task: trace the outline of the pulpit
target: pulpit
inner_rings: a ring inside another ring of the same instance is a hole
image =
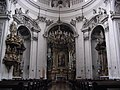
[[[8,70],[9,73],[9,69],[10,70],[13,65],[15,70],[14,75],[16,71],[18,73],[15,75],[19,76],[20,70],[21,55],[22,55],[25,49],[23,42],[23,39],[18,35],[17,34],[17,27],[15,23],[13,21],[12,24],[10,26],[10,34],[6,36],[8,37],[7,38],[5,42],[6,42],[6,50],[5,55],[3,59],[3,63],[4,63]]]

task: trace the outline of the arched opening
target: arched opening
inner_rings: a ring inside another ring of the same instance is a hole
[[[108,68],[107,57],[106,46],[105,35],[104,28],[103,27],[99,25],[100,26],[95,27],[92,32],[91,37],[91,43],[92,57],[92,62],[93,76],[96,80],[97,79],[108,76]]]
[[[20,65],[14,66],[13,72],[13,76],[16,77],[16,76],[19,77],[26,79],[29,78],[29,72],[30,58],[30,50],[31,44],[30,40],[31,36],[30,32],[28,28],[24,26],[19,26],[18,31],[17,29],[18,35],[20,35],[24,41],[24,45],[26,49],[23,54],[20,58],[21,58],[21,59],[20,63],[21,61]]]
[[[60,80],[75,79],[76,68],[75,49],[75,40],[74,33],[70,27],[64,24],[59,24],[61,25],[56,25],[51,28],[48,32],[47,43],[47,78],[49,79],[56,80]]]

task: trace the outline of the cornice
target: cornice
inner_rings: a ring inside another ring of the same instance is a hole
[[[10,15],[6,14],[0,14],[0,19],[6,19],[10,20],[11,16],[10,18]]]
[[[120,14],[114,14],[112,15],[111,16],[112,21],[113,20],[116,19],[120,19]]]

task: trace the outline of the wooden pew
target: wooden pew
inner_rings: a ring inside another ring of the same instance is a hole
[[[20,90],[24,90],[23,87],[23,83],[21,82],[15,83],[17,82],[9,82],[11,83],[7,82],[0,82],[0,90],[5,89]]]
[[[110,89],[113,88],[111,89],[118,88],[120,89],[120,81],[112,80],[108,81],[110,80],[106,80],[104,81],[94,81],[92,84],[92,90],[105,90]]]
[[[107,90],[109,88],[113,88],[111,89],[116,88],[120,88],[120,81],[114,80],[98,80],[84,79],[80,79],[78,80],[74,80],[68,81],[72,83],[72,85],[78,88],[78,90]]]
[[[6,89],[17,90],[47,90],[47,86],[49,82],[50,84],[50,81],[48,80],[34,79],[30,79],[28,80],[6,80],[0,81],[0,90]]]

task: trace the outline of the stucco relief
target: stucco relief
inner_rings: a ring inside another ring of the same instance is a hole
[[[71,19],[70,24],[74,26],[75,28],[76,26],[76,20]]]
[[[106,28],[108,24],[107,25],[108,20],[108,16],[106,10],[102,8],[98,8],[98,11],[94,9],[93,11],[94,11],[96,15],[89,20],[87,19],[85,23],[83,24],[82,31],[84,36],[84,40],[89,40],[90,31],[96,27],[97,25],[101,25],[101,24],[105,26]]]
[[[85,23],[84,23],[82,28],[84,29],[85,28],[90,27],[91,29],[95,27],[99,24],[103,24],[108,20],[108,16],[106,10],[102,8],[99,8],[97,12],[97,10],[92,10],[95,11],[96,11],[96,15],[89,20],[87,19]]]
[[[120,14],[120,0],[116,0],[115,3],[115,12],[116,14]]]
[[[4,0],[0,0],[0,14],[3,14],[4,13],[5,15],[6,11],[6,1]]]
[[[18,1],[19,0],[11,0],[12,3],[16,4]]]
[[[28,15],[29,11],[30,10],[26,10],[24,14],[21,8],[17,9],[19,8],[16,8],[15,13],[13,16],[14,21],[16,21],[19,26],[21,24],[27,27],[31,30],[35,29],[33,30],[39,32],[40,30],[40,28],[37,22],[35,22],[37,21],[33,19]]]
[[[49,20],[51,19],[44,21],[46,22],[46,26],[48,26],[52,24],[53,22],[53,20]]]
[[[89,32],[85,32],[84,35],[84,40],[89,40]]]
[[[35,21],[38,23],[41,22],[45,22],[46,21],[46,17],[41,17],[43,16],[40,17],[39,15]]]
[[[32,39],[36,41],[38,40],[38,33],[37,32],[33,32],[32,35]]]
[[[104,0],[105,5],[106,5],[109,3],[107,2],[111,0],[109,0]]]
[[[70,0],[52,0],[51,3],[51,7],[60,7],[58,6],[66,7],[70,7]]]

